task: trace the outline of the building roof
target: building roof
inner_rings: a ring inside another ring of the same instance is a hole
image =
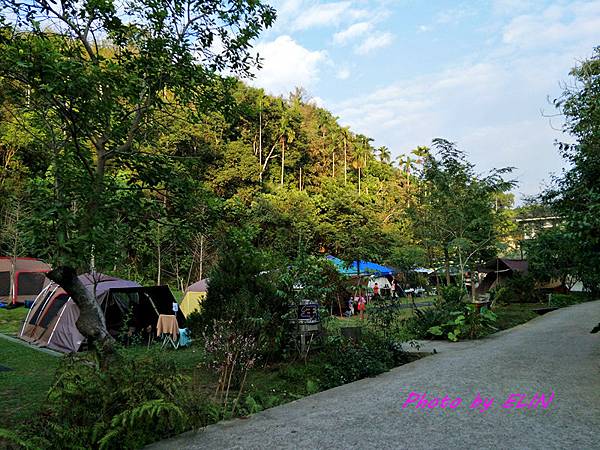
[[[526,273],[528,270],[528,262],[527,260],[523,260],[511,259],[501,258],[500,261],[504,263],[509,268],[513,271],[516,272],[521,272]]]
[[[495,272],[504,272],[509,271],[513,272],[528,273],[528,261],[519,259],[498,258],[488,262],[483,266],[479,268],[479,271],[484,273]]]

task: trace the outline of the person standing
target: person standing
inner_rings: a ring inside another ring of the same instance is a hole
[[[351,296],[348,302],[348,308],[349,316],[353,316],[354,314],[354,302],[352,297]]]
[[[366,309],[366,301],[362,293],[359,293],[357,308],[360,314],[360,319],[363,320],[364,318],[364,312]]]
[[[373,288],[373,295],[374,297],[378,297],[379,295],[379,290],[380,290],[379,286],[377,282],[375,282]]]

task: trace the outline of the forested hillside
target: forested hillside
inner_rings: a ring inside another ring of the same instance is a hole
[[[428,192],[421,189],[424,185],[424,163],[436,161],[425,146],[408,152],[394,164],[388,147],[374,148],[372,139],[341,126],[333,114],[306,101],[300,89],[286,98],[275,98],[237,81],[228,93],[232,100],[226,109],[191,117],[193,109],[178,108],[151,119],[134,145],[133,160],[120,160],[117,156],[107,164],[102,206],[94,213],[94,232],[85,233],[89,210],[85,207],[96,195],[86,176],[86,166],[69,145],[53,150],[43,141],[45,131],[31,116],[5,99],[1,133],[3,156],[1,177],[3,214],[2,253],[12,254],[15,244],[19,255],[32,255],[54,262],[74,260],[81,270],[88,268],[93,256],[96,269],[148,280],[173,281],[180,287],[204,274],[218,256],[218,238],[230,227],[246,227],[256,245],[293,258],[300,252],[328,252],[347,259],[364,258],[403,267],[414,265],[435,265],[446,244],[456,238],[481,240],[481,236],[472,237],[468,228],[488,214],[495,214],[495,197],[466,192],[469,174],[457,181],[467,198],[449,195],[440,201],[460,206],[462,236],[441,236],[434,223],[426,224],[424,220],[436,221],[445,210]],[[457,152],[452,163],[462,167],[465,156]],[[472,211],[465,211],[463,202],[474,203]],[[446,175],[458,175],[456,166]],[[94,152],[86,152],[91,161]]]
[[[507,211],[513,198],[504,194],[513,184],[503,181],[503,170],[482,177],[453,144],[438,138],[431,148],[393,149],[400,157],[393,161],[391,148],[373,146],[373,138],[344,126],[328,111],[315,105],[300,88],[285,98],[273,97],[240,81],[251,65],[243,43],[231,41],[221,56],[208,53],[205,68],[185,59],[190,50],[171,45],[169,39],[132,34],[121,24],[105,24],[114,41],[90,45],[76,25],[63,36],[38,29],[33,21],[29,34],[6,28],[2,37],[0,165],[1,254],[31,256],[85,270],[90,268],[147,282],[168,283],[180,289],[202,276],[218,261],[223,241],[231,231],[239,228],[255,247],[281,261],[300,255],[330,253],[347,260],[362,258],[406,269],[415,266],[468,268],[496,252],[499,239],[507,230]],[[264,7],[246,11],[247,40],[269,25],[273,12]],[[227,68],[239,77],[216,75],[215,70]]]

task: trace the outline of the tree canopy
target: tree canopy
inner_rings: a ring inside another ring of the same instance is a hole
[[[278,98],[239,80],[258,62],[252,50],[252,40],[273,22],[276,12],[264,3],[210,0],[49,3],[35,0],[24,5],[12,0],[2,2],[3,16],[0,50],[1,115],[0,144],[3,150],[0,171],[2,220],[11,227],[2,227],[1,252],[11,254],[17,241],[18,253],[70,265],[80,270],[94,269],[144,281],[168,282],[182,289],[218,264],[227,238],[249,227],[254,231],[245,237],[259,253],[287,259],[330,253],[346,260],[369,260],[409,270],[415,267],[471,267],[497,250],[508,204],[496,201],[512,184],[504,180],[505,169],[481,176],[456,145],[438,138],[430,148],[403,149],[374,146],[372,138],[342,125],[332,113],[315,105],[301,88]],[[391,154],[405,153],[393,164]]]
[[[555,188],[546,192],[545,198],[565,221],[565,231],[574,247],[570,250],[577,260],[576,266],[578,276],[588,288],[597,293],[600,288],[600,188],[598,181],[600,173],[600,48],[596,48],[592,57],[575,67],[571,72],[574,82],[565,86],[562,95],[553,101],[555,105],[563,114],[565,119],[564,132],[576,139],[574,143],[559,142],[558,148],[564,158],[570,163],[570,168],[557,178]]]

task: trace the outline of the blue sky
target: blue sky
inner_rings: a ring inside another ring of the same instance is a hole
[[[557,129],[561,124],[560,117],[546,117],[556,113],[547,99],[561,94],[560,82],[569,82],[568,72],[577,62],[590,56],[594,46],[600,45],[600,0],[576,1],[499,0],[444,1],[440,0],[270,0],[279,12],[276,24],[262,36],[256,47],[263,60],[263,67],[251,83],[277,95],[286,95],[297,86],[305,89],[316,103],[332,111],[343,125],[350,125],[352,130],[372,137],[376,146],[387,145],[395,156],[408,152],[419,145],[427,145],[436,137],[448,138],[466,152],[481,172],[493,167],[516,166],[515,177],[521,185],[515,191],[518,197],[538,193],[550,179],[550,173],[559,173],[564,166],[553,144],[556,139],[566,139]]]

